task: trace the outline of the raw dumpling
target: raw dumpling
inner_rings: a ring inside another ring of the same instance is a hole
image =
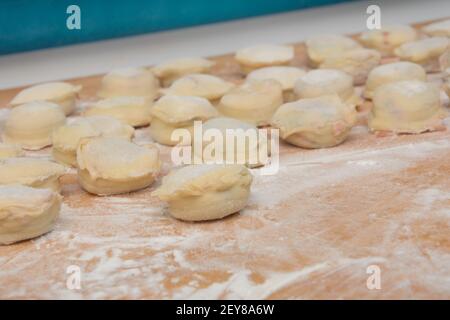
[[[374,105],[370,115],[368,124],[372,131],[388,131],[398,133],[419,133],[439,129],[442,125],[442,119],[444,112],[440,100],[440,93],[438,87],[433,84],[415,80],[390,83],[382,86],[375,91],[373,101]]]
[[[170,86],[174,81],[181,77],[185,75],[197,73],[208,73],[215,64],[215,62],[206,59],[200,58],[182,58],[180,59],[176,59],[164,62],[156,66],[152,69],[153,73],[160,79],[164,87]]]
[[[380,64],[381,59],[381,55],[377,50],[365,49],[360,49],[350,50],[327,56],[320,65],[320,69],[335,69],[343,71],[352,76],[354,85],[361,85],[365,83],[369,73],[372,69]]]
[[[448,74],[450,74],[449,70],[450,72],[450,46],[441,56],[439,59],[440,67],[440,69]]]
[[[156,142],[167,145],[176,145],[183,142],[177,139],[173,140],[172,135],[176,129],[188,129],[191,139],[193,138],[194,121],[204,121],[217,116],[218,112],[207,99],[193,96],[163,96],[153,105],[152,112],[153,120],[150,129],[151,136]]]
[[[118,97],[107,98],[99,101],[94,104],[84,112],[84,116],[89,116],[100,115],[113,117],[133,127],[139,127],[148,125],[151,120],[151,115],[150,111],[151,107],[151,102],[147,97],[133,96],[116,96]]]
[[[291,144],[304,148],[322,148],[335,146],[343,142],[347,137],[356,120],[355,106],[343,104],[336,94],[331,96],[324,96],[317,98],[302,99],[295,102],[287,103],[281,106],[272,118],[272,126],[279,129],[281,138]]]
[[[121,96],[140,96],[145,97],[152,101],[158,97],[159,84],[158,80],[152,72],[144,68],[123,68],[121,69],[113,70],[104,76],[101,82],[101,88],[97,95],[101,98],[107,98]]]
[[[83,139],[79,144],[77,152],[78,172],[79,181],[83,189],[91,193],[99,195],[108,195],[132,192],[147,187],[153,183],[161,165],[159,158],[159,150],[153,145],[139,146],[123,138],[115,137],[100,137],[89,139]]]
[[[247,204],[250,193],[250,189],[252,181],[252,177],[248,169],[242,165],[234,165],[203,164],[199,165],[190,165],[174,170],[164,177],[160,188],[153,192],[153,195],[168,203],[169,213],[173,216],[178,219],[190,221],[199,221],[219,219],[239,211],[243,209]]]
[[[272,66],[285,65],[289,64],[294,57],[294,48],[290,46],[274,45],[258,45],[246,48],[236,51],[235,58],[240,65],[243,72],[248,73],[258,68]]]
[[[37,188],[48,188],[54,191],[59,192],[61,188],[60,183],[60,178],[65,172],[64,166],[49,160],[37,158],[22,158],[9,158],[0,160],[0,184],[20,184]]]
[[[202,148],[198,148],[194,139],[193,143],[194,155],[204,163],[216,163],[243,164],[251,168],[262,166],[268,162],[269,148],[267,137],[259,134],[257,127],[246,122],[235,119],[223,117],[219,117],[206,121],[203,125],[203,131],[202,140],[199,144]],[[219,133],[221,138],[216,143],[215,138],[208,137],[216,137]],[[234,134],[227,137],[227,132]],[[228,141],[229,137],[234,141]],[[237,140],[241,138],[246,140]]]
[[[360,39],[361,43],[366,47],[375,49],[381,52],[384,56],[388,56],[393,55],[395,49],[401,45],[405,43],[414,41],[418,39],[418,34],[416,30],[410,26],[404,25],[396,25],[394,26],[386,26],[381,29],[377,29],[368,31],[361,34]]]
[[[59,162],[71,166],[76,167],[77,163],[76,152],[78,145],[82,138],[105,136],[113,136],[122,137],[130,141],[134,133],[134,128],[110,116],[92,116],[90,117],[80,117],[65,125],[58,128],[53,132],[52,137],[53,146],[52,151],[53,158]]]
[[[426,72],[420,65],[414,63],[408,62],[397,62],[378,66],[369,73],[365,88],[364,95],[366,98],[371,99],[375,90],[380,86],[388,83],[406,80],[415,80],[426,81],[427,77]]]
[[[248,122],[255,125],[263,125],[268,124],[273,114],[283,102],[282,86],[278,81],[270,79],[266,80],[250,80],[232,90],[223,96],[217,107],[220,113],[228,117],[236,118],[240,120]]]
[[[20,241],[37,237],[51,231],[59,215],[61,203],[61,196],[57,193],[49,189],[37,189],[21,185],[5,185],[0,187],[0,245],[8,245]]]
[[[2,135],[3,141],[8,143],[20,145],[23,149],[32,150],[37,150],[45,147],[51,145],[51,135],[52,131],[65,123],[66,119],[65,115],[61,107],[52,102],[40,101],[34,101],[18,106],[12,109],[5,123]]]
[[[227,92],[235,86],[233,84],[215,76],[202,74],[191,74],[182,77],[175,81],[173,83],[168,89],[163,89],[162,92],[167,95],[190,96],[195,96],[205,98],[209,100],[214,104]]]
[[[312,98],[329,95],[336,94],[340,97],[341,100],[353,104],[358,104],[361,102],[361,98],[356,95],[354,89],[352,76],[340,70],[328,69],[318,69],[309,71],[307,74],[296,80],[294,91],[299,99]]]
[[[65,82],[50,82],[32,86],[21,91],[15,96],[11,103],[12,107],[35,101],[47,101],[52,102],[61,106],[67,116],[75,110],[77,94],[78,94],[83,86],[79,85],[76,86]]]
[[[307,73],[304,70],[296,67],[286,66],[274,66],[272,67],[267,67],[255,70],[249,73],[247,77],[247,81],[260,80],[266,80],[270,79],[278,81],[281,84],[283,92],[283,100],[286,102],[290,101],[295,100],[295,96],[293,92],[294,84],[297,79]]]
[[[427,35],[432,36],[437,36],[450,37],[450,19],[446,19],[448,20],[445,20],[429,24],[422,29]]]
[[[349,50],[357,49],[361,48],[360,44],[348,37],[340,35],[319,35],[308,39],[306,41],[307,52],[310,64],[315,67],[319,66],[325,59],[331,55],[335,55]]]
[[[19,157],[24,155],[24,153],[22,149],[19,146],[11,144],[1,143],[0,141],[0,159],[2,159],[14,157]]]
[[[439,70],[439,58],[447,49],[449,45],[449,39],[445,37],[434,37],[430,38],[427,38],[413,42],[406,43],[396,49],[395,53],[400,59],[420,64],[428,71],[433,72]]]

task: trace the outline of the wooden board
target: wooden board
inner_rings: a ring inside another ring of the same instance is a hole
[[[159,183],[136,193],[107,197],[95,197],[80,190],[74,169],[63,177],[63,204],[60,218],[53,231],[39,238],[0,248],[0,298],[149,299],[172,298],[215,299],[239,298],[248,299],[339,299],[343,298],[356,299],[450,299],[450,243],[449,232],[450,196],[450,131],[378,138],[368,133],[365,125],[354,127],[348,140],[338,147],[319,150],[305,150],[281,143],[280,171],[274,176],[261,176],[256,169],[250,201],[246,209],[223,220],[203,223],[188,223],[175,220],[166,213],[163,203],[149,195]],[[243,79],[231,55],[212,58],[218,62],[213,73],[236,82]],[[83,85],[82,101],[92,100],[98,88],[100,76],[69,80]],[[81,272],[81,289],[68,289],[69,266],[78,266]],[[368,273],[374,266],[380,270],[381,289],[371,290],[367,287]],[[296,58],[293,65],[305,66],[306,58],[303,44],[296,44]],[[0,91],[0,105],[6,106],[18,89]],[[168,147],[160,146],[166,175],[171,166]],[[137,132],[136,143],[151,141],[146,127]],[[37,152],[28,152],[28,156],[49,157],[49,149]],[[433,75],[431,79],[439,81],[439,76]]]

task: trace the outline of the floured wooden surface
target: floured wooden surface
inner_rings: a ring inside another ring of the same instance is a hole
[[[199,299],[232,298],[255,299],[265,298],[282,299],[290,298],[299,299],[425,298],[450,299],[450,119],[446,119],[447,131],[415,135],[390,136],[378,138],[368,133],[365,126],[356,126],[347,141],[338,147],[319,150],[305,150],[281,143],[280,170],[275,176],[261,176],[256,169],[250,202],[246,209],[223,220],[203,223],[188,223],[175,220],[166,213],[161,202],[149,195],[156,185],[136,193],[106,197],[96,197],[83,192],[77,184],[75,171],[71,170],[63,179],[64,205],[54,231],[34,240],[0,247],[0,298],[52,298],[119,299],[188,298]],[[220,57],[215,73],[236,81],[241,81],[236,66],[228,56]],[[67,268],[73,264],[81,269],[81,290],[70,290],[67,286]],[[365,284],[369,276],[366,271],[373,264],[381,269],[381,290],[369,290]],[[90,100],[98,85],[98,76],[75,81],[84,84],[83,99]],[[160,146],[164,164],[163,175],[170,169],[170,148]],[[136,143],[149,142],[148,127],[137,131]],[[303,45],[297,45],[296,65],[304,65]],[[4,105],[15,92],[0,92],[0,104]],[[27,152],[29,156],[48,157],[50,149],[37,152]],[[7,114],[8,110],[0,110],[0,119]],[[439,82],[439,75],[431,77]]]

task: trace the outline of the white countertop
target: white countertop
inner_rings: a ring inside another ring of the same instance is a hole
[[[241,47],[259,43],[283,43],[298,42],[313,34],[324,33],[348,33],[366,30],[366,9],[369,4],[378,4],[381,8],[381,17],[382,25],[395,24],[403,24],[439,18],[450,15],[450,0],[421,0],[399,1],[390,1],[359,1],[259,17],[143,35],[124,38],[36,51],[0,56],[0,89],[47,81],[84,76],[106,72],[115,68],[129,66],[151,65],[172,58],[184,56],[210,56],[234,51]]]

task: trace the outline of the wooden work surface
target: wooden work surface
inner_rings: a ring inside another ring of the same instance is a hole
[[[362,112],[360,125],[354,128],[348,140],[338,147],[319,150],[305,150],[281,143],[280,168],[276,175],[262,176],[256,171],[250,200],[246,209],[223,220],[201,223],[188,223],[175,220],[165,212],[163,203],[149,195],[156,185],[136,193],[105,197],[97,197],[80,190],[74,169],[62,178],[64,201],[60,217],[53,231],[39,238],[0,248],[0,298],[139,299],[177,298],[210,299],[223,298],[268,299],[342,299],[399,299],[450,298],[450,131],[411,135],[377,137],[368,133]],[[213,73],[237,82],[243,79],[231,55],[212,58],[218,62]],[[69,81],[83,85],[82,101],[93,100],[99,84],[99,75]],[[71,290],[66,286],[68,266],[78,266],[81,271],[81,290]],[[367,289],[367,267],[376,265],[381,270],[381,290]],[[6,106],[19,89],[0,91],[0,106]],[[306,66],[304,46],[297,43],[295,65]],[[166,175],[171,166],[168,147],[160,146]],[[136,143],[150,142],[147,127],[137,131]],[[49,157],[50,149],[28,153],[29,156]],[[440,81],[439,75],[431,75],[433,81]],[[4,108],[0,113],[4,117],[8,111]]]

